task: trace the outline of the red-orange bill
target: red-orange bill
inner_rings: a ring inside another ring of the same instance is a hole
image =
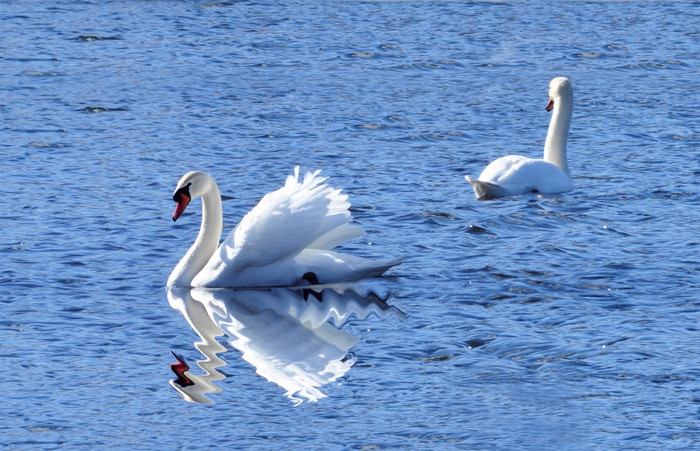
[[[183,193],[180,193],[180,197],[175,210],[172,217],[173,221],[176,221],[182,214],[185,210],[190,201],[190,197]]]

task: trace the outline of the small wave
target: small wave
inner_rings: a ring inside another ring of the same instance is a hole
[[[29,147],[44,148],[61,148],[66,147],[66,145],[62,143],[53,143],[37,141],[33,141],[28,144]]]
[[[84,108],[81,111],[88,113],[98,113],[115,112],[119,112],[130,111],[126,108],[122,107],[112,108],[96,106],[88,106]]]
[[[107,41],[123,40],[121,38],[113,36],[109,36],[105,37],[90,35],[81,35],[74,39],[77,41],[84,42]]]
[[[22,75],[32,77],[52,77],[60,75],[56,72],[52,71],[48,72],[32,70],[27,70],[22,72]]]

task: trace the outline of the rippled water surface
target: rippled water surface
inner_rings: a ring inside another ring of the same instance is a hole
[[[2,162],[0,299],[4,406],[0,441],[10,449],[213,449],[621,449],[692,449],[700,440],[699,118],[699,5],[692,2],[235,2],[17,1],[0,5],[0,152]],[[296,164],[307,170],[319,169],[350,196],[354,217],[369,232],[345,251],[376,257],[407,255],[406,261],[383,278],[318,298],[294,291],[167,293],[164,282],[195,236],[201,219],[197,207],[172,224],[172,191],[181,174],[195,168],[213,173],[223,194],[226,231],[266,193],[281,186]],[[576,98],[568,154],[576,189],[566,194],[476,201],[463,175],[478,175],[489,161],[509,153],[540,156],[550,115],[544,111],[549,79],[562,75],[571,78]],[[189,368],[190,383],[174,375],[172,350]]]

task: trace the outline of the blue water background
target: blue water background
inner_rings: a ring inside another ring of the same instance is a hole
[[[0,441],[9,449],[487,449],[692,449],[700,443],[700,299],[699,252],[700,4],[693,2],[369,2],[19,1],[0,4],[0,155],[4,164],[0,200],[0,328],[3,399]],[[197,168],[214,174],[223,194],[226,231],[266,193],[280,186],[296,164],[307,170],[322,169],[331,184],[349,194],[355,218],[369,233],[345,249],[365,256],[408,256],[372,289],[392,293],[389,302],[406,313],[406,320],[372,317],[347,324],[360,339],[351,352],[357,363],[341,378],[321,388],[327,398],[295,405],[280,386],[263,379],[233,348],[219,355],[227,364],[212,405],[188,404],[169,384],[173,349],[191,363],[203,357],[192,344],[199,338],[166,299],[165,280],[198,231],[198,205],[173,225],[172,188],[183,173]],[[489,161],[509,153],[540,156],[549,116],[544,110],[548,81],[557,75],[571,78],[576,95],[569,145],[569,164],[576,188],[570,193],[476,202],[463,175],[477,176]]]

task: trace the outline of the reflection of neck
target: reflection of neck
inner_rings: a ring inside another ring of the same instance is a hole
[[[200,272],[217,249],[222,230],[222,210],[221,195],[215,182],[211,179],[211,185],[202,195],[202,221],[199,233],[194,243],[173,271],[168,282],[168,286],[190,286],[195,276]]]
[[[205,305],[192,297],[190,290],[169,289],[167,293],[171,307],[181,312],[195,332],[201,337],[201,340],[193,344],[207,359],[197,361],[197,365],[206,373],[202,375],[187,372],[186,376],[192,381],[193,385],[183,386],[174,381],[170,381],[171,385],[182,394],[187,401],[201,403],[213,403],[206,395],[220,392],[221,388],[212,383],[226,378],[217,368],[225,366],[226,362],[217,355],[227,349],[219,343],[216,338],[224,334],[212,319]]]
[[[554,107],[544,147],[544,160],[556,165],[560,168],[568,175],[569,173],[567,161],[567,139],[572,115],[573,105],[573,96],[570,94],[559,97],[554,103]]]

